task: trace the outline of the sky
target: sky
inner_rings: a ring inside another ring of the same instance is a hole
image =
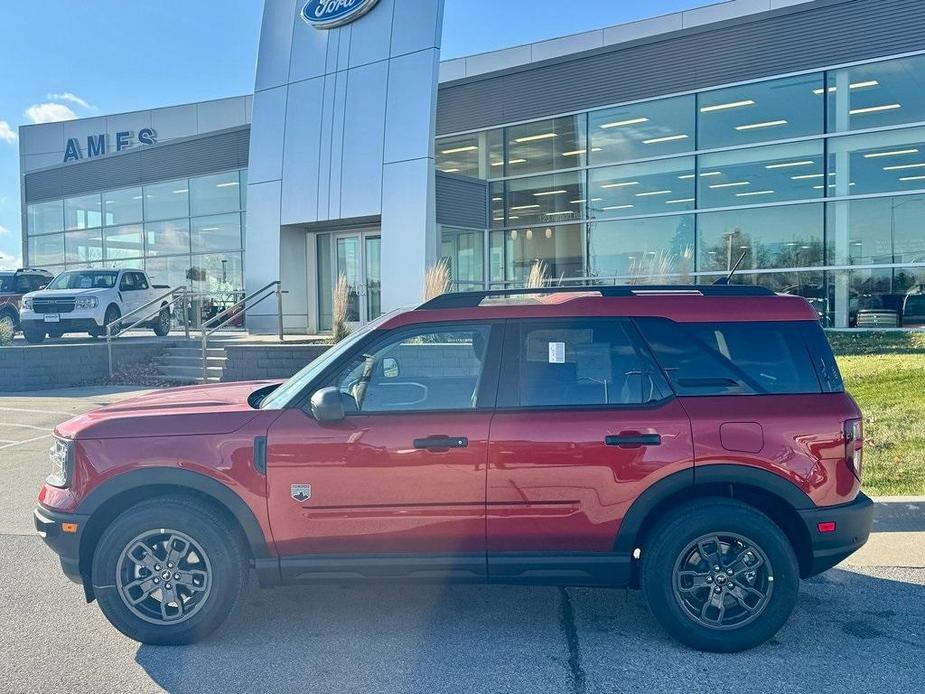
[[[108,0],[3,0],[1,14],[5,28],[0,46],[0,270],[20,267],[22,252],[17,128],[21,125],[137,110],[250,93],[253,88],[263,0],[156,0],[152,2]],[[560,0],[446,0],[442,58],[453,58],[710,4],[710,0],[593,0],[589,2],[564,2]]]

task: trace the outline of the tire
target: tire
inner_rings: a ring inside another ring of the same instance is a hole
[[[798,562],[788,538],[772,520],[755,508],[734,500],[705,499],[684,504],[659,521],[649,534],[642,550],[641,584],[651,612],[664,629],[677,640],[699,650],[715,652],[737,652],[760,645],[775,635],[788,619],[796,603],[799,586]]]
[[[57,339],[61,338],[64,334],[64,332],[62,331],[55,330],[53,331],[49,330],[48,333],[48,337],[52,339]]]
[[[100,538],[92,561],[92,579],[97,600],[104,615],[122,633],[139,642],[156,645],[175,645],[192,643],[205,637],[223,623],[236,608],[245,594],[249,569],[248,557],[236,530],[209,506],[193,503],[187,498],[174,496],[149,499],[126,510],[112,522]],[[169,563],[168,547],[175,548],[173,567]],[[173,583],[181,572],[184,578]],[[165,594],[168,584],[172,593]]]
[[[23,324],[23,334],[26,340],[31,344],[39,344],[43,342],[46,336],[46,332],[42,329],[39,329]]]
[[[169,308],[163,307],[160,312],[156,321],[153,326],[153,330],[156,336],[163,337],[169,334],[171,323],[171,314]]]
[[[103,326],[97,327],[88,333],[95,338],[105,336],[106,332],[105,330],[106,326],[118,320],[122,316],[119,307],[113,304],[108,307],[104,315],[104,321]],[[112,335],[117,335],[120,331],[120,325],[116,324],[112,329]]]

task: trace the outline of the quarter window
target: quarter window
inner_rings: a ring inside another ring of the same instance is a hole
[[[334,384],[342,394],[345,410],[349,413],[390,413],[457,410],[471,410],[477,407],[491,327],[486,324],[451,330],[423,330],[404,332],[399,336],[390,337],[365,354],[359,355],[335,378]]]

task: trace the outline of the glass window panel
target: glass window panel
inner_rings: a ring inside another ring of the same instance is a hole
[[[143,226],[138,224],[113,227],[108,227],[103,230],[104,251],[106,260],[117,260],[142,256],[144,252],[144,241]]]
[[[169,182],[144,186],[144,213],[146,221],[185,217],[189,217],[189,188],[187,179],[183,179]]]
[[[198,255],[192,257],[190,276],[194,291],[206,293],[215,298],[224,301],[228,301],[228,308],[239,300],[232,298],[243,289],[243,280],[242,257],[240,252],[236,253],[229,253]]]
[[[185,253],[190,253],[189,218],[169,221],[152,223],[146,223],[144,227],[146,239],[147,252],[150,256]]]
[[[590,172],[590,218],[631,216],[654,213],[668,213],[695,209],[694,157],[681,157],[650,162],[595,169]]]
[[[836,313],[849,327],[869,328],[884,327],[918,327],[925,324],[925,313],[923,305],[925,298],[925,268],[877,268],[830,272],[831,281],[836,287],[836,298],[845,301],[842,297],[847,296],[847,305],[838,305]]]
[[[925,189],[925,127],[913,129],[874,133],[845,137],[831,138],[829,142],[829,195],[838,196]]]
[[[823,141],[808,142],[700,155],[698,179],[700,208],[724,207],[823,197],[825,192]]]
[[[698,270],[703,271],[717,271],[728,272],[744,254],[739,270],[803,267],[821,265],[823,261],[823,206],[819,204],[808,204],[698,214]]]
[[[506,175],[516,175],[583,166],[586,162],[585,116],[569,116],[560,118],[514,126],[506,129],[508,159],[506,169]],[[492,166],[497,169],[502,167]],[[491,162],[496,164],[497,160]]]
[[[442,257],[447,260],[454,289],[460,291],[483,288],[484,279],[484,234],[483,230],[464,229],[449,227],[442,227]]]
[[[197,218],[192,220],[192,249],[194,253],[206,251],[227,250],[237,250],[241,248],[241,217],[239,213]]]
[[[143,196],[141,187],[103,192],[103,221],[105,225],[110,226],[129,224],[141,222],[143,218]]]
[[[65,259],[68,264],[76,262],[93,262],[103,260],[102,237],[100,228],[87,230],[72,231],[65,234]]]
[[[241,201],[240,194],[240,183],[238,171],[190,179],[189,184],[190,207],[192,216],[211,215],[240,210]]]
[[[239,171],[241,206],[241,210],[246,210],[248,178],[246,168]]]
[[[584,258],[582,234],[582,225],[571,224],[554,226],[540,226],[492,233],[492,281],[505,280],[522,285],[526,280],[534,263],[539,260],[545,263],[546,276],[553,281],[584,276]]]
[[[100,227],[102,222],[102,207],[100,194],[96,194],[65,199],[65,216],[66,230],[84,229]]]
[[[485,179],[493,177],[497,178],[503,175],[503,153],[502,130],[494,130],[438,139],[436,143],[436,164],[438,171]]]
[[[63,200],[56,200],[58,201],[46,202],[30,205],[27,207],[28,224],[28,233],[32,235],[59,232],[63,230],[64,224]]]
[[[633,282],[666,284],[689,281],[693,269],[694,215],[681,215],[619,221],[589,223],[588,239],[589,255],[589,274],[593,277],[626,279]]]
[[[584,201],[584,172],[569,172],[550,175],[510,180],[506,182],[507,225],[514,226],[553,223],[581,218]]]
[[[826,94],[828,102],[828,126],[830,132],[873,128],[925,120],[925,55],[906,58],[852,67],[829,73]],[[821,91],[816,98],[822,99]]]
[[[500,228],[506,226],[504,192],[505,184],[502,182],[494,182],[489,185],[490,204],[489,202],[490,212],[490,219],[489,224],[491,228]]]
[[[822,73],[813,74],[755,83],[698,94],[698,149],[709,149],[803,136],[821,133],[824,125],[823,100],[819,95],[823,87]]]
[[[592,164],[609,163],[660,156],[691,151],[695,149],[694,125],[694,96],[683,96],[590,112],[589,118],[590,160]]]
[[[64,262],[64,238],[63,234],[55,234],[46,236],[30,237],[28,241],[28,263],[29,267],[42,267],[48,265],[59,264]]]
[[[334,270],[331,255],[331,234],[318,234],[317,239],[317,255],[318,277],[317,275],[319,302],[319,330],[331,330],[333,317],[333,278]]]
[[[190,277],[190,255],[159,258],[147,258],[144,262],[144,268],[151,282],[156,285],[167,285],[173,288],[186,286],[191,288],[192,284]],[[120,268],[125,261],[120,261],[118,264]],[[134,261],[127,261],[133,264]]]
[[[830,203],[827,218],[828,263],[834,265],[854,264],[858,265],[925,262],[925,195],[886,197]]]

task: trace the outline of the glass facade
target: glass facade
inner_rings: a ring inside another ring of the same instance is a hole
[[[243,264],[246,170],[235,170],[214,175],[163,182],[32,204],[27,206],[27,264],[56,273],[65,269],[105,267],[126,267],[146,270],[155,283],[186,287],[209,295],[214,303],[227,302],[243,290]]]
[[[914,325],[925,304],[925,54],[719,88],[442,138],[436,142],[437,170],[485,180],[489,195],[489,229],[443,228],[443,248],[457,288],[522,286],[536,260],[544,262],[551,282],[648,283],[712,282],[738,264],[737,280],[807,297],[827,324],[842,327],[870,324],[870,314],[878,311],[881,324]]]

